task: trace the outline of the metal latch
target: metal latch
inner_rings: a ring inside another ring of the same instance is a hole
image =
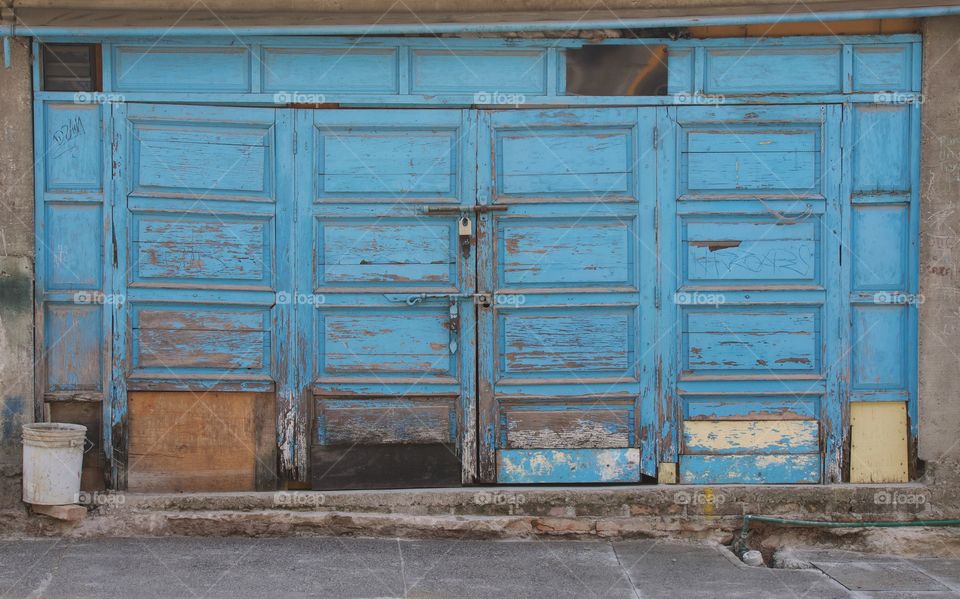
[[[455,305],[459,299],[472,299],[474,303],[482,307],[490,307],[491,303],[491,294],[487,293],[419,293],[417,294],[384,294],[385,298],[392,302],[402,302],[412,306],[428,300],[445,300]]]
[[[455,354],[458,350],[458,343],[460,328],[460,323],[459,306],[457,302],[451,302],[449,308],[449,328],[450,338],[448,347],[451,354]]]
[[[469,216],[462,215],[458,221],[458,232],[462,255],[464,258],[468,258],[470,254],[470,248],[473,235],[473,223]]]
[[[503,212],[509,209],[508,205],[499,204],[495,205],[451,206],[426,206],[421,209],[423,213],[429,215],[443,215],[462,214],[468,212],[472,212],[475,214],[480,214],[494,212]]]

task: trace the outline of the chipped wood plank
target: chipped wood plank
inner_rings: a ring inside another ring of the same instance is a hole
[[[702,398],[688,397],[684,399],[685,419],[694,421],[731,420],[751,421],[756,420],[817,420],[821,396],[782,396],[723,398],[718,397]]]
[[[625,448],[621,449],[511,449],[497,451],[498,473],[498,483],[509,484],[568,483],[590,483],[638,482],[640,478],[640,450],[636,448]]]
[[[762,421],[684,421],[683,426],[684,454],[776,454],[813,453],[819,451],[819,424],[815,421],[804,420],[784,421],[760,420]]]
[[[506,439],[505,447],[512,449],[563,448],[621,448],[630,446],[633,412],[627,407],[602,407],[598,409],[580,409],[572,406],[567,409],[504,409],[503,428]]]
[[[688,484],[795,484],[820,482],[821,458],[819,454],[792,455],[681,455],[680,460],[680,471],[681,483]]]
[[[383,444],[453,443],[456,426],[456,413],[455,398],[444,401],[433,401],[398,399],[318,400],[316,440],[322,445]]]

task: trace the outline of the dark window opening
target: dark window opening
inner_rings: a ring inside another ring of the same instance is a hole
[[[41,51],[42,91],[52,91],[87,92],[102,91],[100,44],[42,44]]]
[[[587,45],[566,50],[566,95],[595,96],[667,96],[668,73],[667,66],[667,47],[663,45]]]

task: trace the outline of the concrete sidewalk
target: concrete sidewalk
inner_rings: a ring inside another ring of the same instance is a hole
[[[814,566],[809,570],[750,568],[736,561],[723,548],[649,541],[612,543],[597,541],[420,541],[344,538],[169,538],[125,539],[100,538],[89,540],[63,539],[0,541],[0,597],[231,597],[547,597],[669,597],[960,597],[960,560],[932,559],[912,560],[837,552],[794,552],[794,556]]]

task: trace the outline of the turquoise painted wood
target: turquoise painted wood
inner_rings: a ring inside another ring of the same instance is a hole
[[[115,487],[124,487],[127,390],[250,390],[276,393],[280,476],[319,482],[340,451],[359,446],[392,456],[408,447],[444,447],[461,468],[456,482],[545,483],[637,482],[656,475],[659,462],[677,462],[682,483],[806,483],[842,481],[848,401],[907,401],[914,438],[917,424],[916,340],[918,295],[919,39],[915,35],[771,40],[669,40],[670,95],[647,98],[565,97],[563,52],[585,41],[268,38],[110,41],[104,44],[104,102],[78,103],[71,93],[36,92],[38,401],[102,401],[105,448]],[[338,111],[300,107],[339,102]]]
[[[800,47],[758,48],[746,44],[741,47],[710,48],[704,53],[704,93],[795,93],[799,91],[830,92],[840,92],[843,88],[842,74],[843,70],[842,48],[839,44],[823,47]]]
[[[845,230],[844,289],[850,312],[845,346],[850,349],[845,364],[850,370],[849,401],[907,401],[911,432],[917,431],[917,378],[916,355],[918,309],[922,299],[918,285],[919,188],[918,169],[920,125],[919,105],[905,104],[896,106],[881,105],[845,109],[845,121],[851,125],[846,132],[845,145],[851,149],[845,156],[849,170],[844,187],[844,218],[852,225]]]
[[[116,432],[115,449],[123,449],[126,424],[126,392],[141,389],[196,389],[277,391],[280,413],[292,379],[285,350],[291,329],[285,305],[278,301],[286,273],[283,268],[288,237],[282,232],[292,218],[293,191],[288,172],[292,139],[291,110],[164,105],[115,105],[113,119],[116,130],[113,217],[116,252],[111,264],[114,293],[126,299],[114,309],[113,419]],[[295,461],[296,448],[286,446],[282,474],[294,479],[304,465]]]
[[[491,299],[479,308],[480,480],[501,483],[639,481],[641,474],[656,474],[656,368],[652,349],[656,324],[656,186],[654,136],[656,109],[609,109],[549,111],[498,111],[481,114],[479,157],[479,204],[491,208],[479,218],[479,291]]]
[[[795,483],[835,480],[839,472],[836,455],[825,454],[820,437],[838,434],[841,423],[833,419],[842,399],[841,327],[844,317],[840,281],[840,111],[835,105],[750,109],[730,107],[681,107],[675,111],[676,126],[663,144],[677,166],[676,185],[664,188],[666,207],[661,222],[662,238],[677,270],[665,269],[664,300],[666,322],[675,324],[679,340],[666,365],[669,408],[680,414],[669,450],[677,452],[681,482],[702,483],[756,482]],[[754,61],[758,68],[773,59],[765,56]]]
[[[820,408],[820,395],[771,394],[757,396],[743,395],[737,396],[733,394],[716,396],[706,395],[689,395],[683,398],[683,421],[723,421],[794,420],[818,420]]]
[[[475,466],[476,363],[474,210],[476,114],[458,110],[322,110],[299,112],[297,123],[297,200],[295,297],[306,296],[310,301],[297,302],[295,343],[315,420],[311,429],[315,454],[312,480],[316,486],[336,485],[337,464],[350,462],[349,452],[358,444],[373,451],[397,454],[409,446],[443,445],[436,449],[442,458],[453,457],[463,466],[455,482],[473,481]],[[459,219],[467,218],[467,232],[460,231]]]
[[[779,284],[814,285],[822,284],[822,228],[819,216],[796,222],[781,222],[773,215],[759,215],[752,218],[734,217],[723,215],[705,215],[698,217],[692,216],[683,221],[680,233],[685,280],[685,285],[711,285],[731,287],[775,281]],[[722,230],[724,239],[717,239],[717,230]]]
[[[532,484],[559,483],[564,484],[587,483],[621,483],[636,482],[640,477],[640,459],[639,450],[635,448],[601,449],[581,449],[500,450],[497,455],[498,482],[505,484]]]
[[[514,105],[521,104],[595,105],[599,103],[678,104],[745,103],[849,101],[874,102],[901,101],[920,92],[919,67],[920,41],[917,35],[815,37],[775,39],[647,40],[606,40],[604,44],[663,44],[669,49],[669,96],[606,98],[567,96],[564,86],[565,51],[590,43],[584,40],[445,39],[441,42],[415,38],[361,38],[265,36],[219,37],[212,37],[104,40],[105,92],[124,96],[122,101],[252,103],[267,105],[313,104],[332,102],[362,106],[392,104]],[[52,36],[44,41],[77,41]]]
[[[266,44],[260,49],[259,74],[263,93],[290,94],[289,103],[298,101],[293,96],[294,92],[302,94],[321,93],[379,93],[386,94],[399,93],[400,75],[397,65],[399,48],[375,46],[353,47],[352,43],[341,46],[308,48],[279,41],[275,43]],[[306,72],[312,73],[310,77],[303,77]]]
[[[821,481],[821,460],[819,455],[685,455],[681,461],[679,470],[681,482],[692,484],[787,484],[816,483]]]
[[[146,105],[126,106],[118,136],[125,158],[126,171],[115,217],[123,225],[124,243],[117,264],[126,297],[127,331],[125,336],[130,379],[168,378],[247,381],[271,381],[273,377],[274,318],[272,312],[279,286],[277,267],[278,212],[289,213],[292,202],[290,190],[277,171],[289,147],[279,147],[281,123],[276,110]]]

